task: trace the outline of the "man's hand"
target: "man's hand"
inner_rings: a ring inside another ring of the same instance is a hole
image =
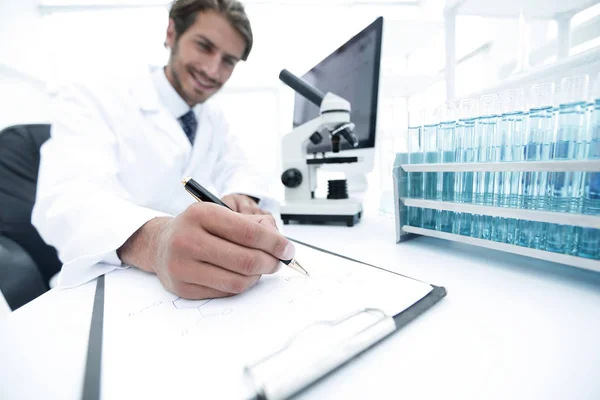
[[[222,201],[235,211],[243,214],[258,215],[270,215],[270,213],[258,207],[257,202],[249,196],[240,194],[231,194],[223,197]]]
[[[200,202],[192,205],[181,214],[174,218],[156,218],[143,225],[117,252],[123,262],[156,274],[165,288],[179,296],[190,299],[202,299],[228,296],[243,292],[255,284],[262,274],[272,274],[280,268],[280,259],[292,259],[295,252],[294,245],[278,232],[273,217],[269,215],[246,215],[234,212],[216,204]]]

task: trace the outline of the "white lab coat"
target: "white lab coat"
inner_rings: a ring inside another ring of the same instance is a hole
[[[160,101],[149,68],[140,73],[124,75],[123,79],[113,78],[112,82],[72,83],[61,87],[52,102],[52,120],[51,137],[42,147],[36,200],[31,221],[46,242],[56,248],[63,265],[59,281],[60,287],[72,287],[88,281],[117,268],[123,267],[115,252],[139,227],[154,217],[168,215],[175,216],[195,201],[184,189],[181,180],[188,175],[220,197],[233,193],[244,193],[261,199],[260,206],[278,216],[278,203],[268,194],[265,180],[251,171],[243,152],[229,133],[225,117],[208,101],[199,107],[198,129],[194,148],[189,142],[178,122]]]

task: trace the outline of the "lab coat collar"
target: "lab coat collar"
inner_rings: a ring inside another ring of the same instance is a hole
[[[157,112],[161,110],[161,105],[159,97],[152,78],[152,72],[153,68],[149,67],[144,73],[135,76],[132,80],[131,93],[142,111],[151,112]]]
[[[143,113],[147,113],[149,119],[158,129],[166,134],[177,146],[186,149],[189,158],[191,154],[192,147],[182,128],[166,106],[161,100],[152,77],[153,68],[149,67],[142,73],[132,78],[131,87],[130,91],[135,101]]]

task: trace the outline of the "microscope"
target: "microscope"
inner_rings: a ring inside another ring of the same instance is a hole
[[[282,156],[283,171],[281,181],[285,187],[285,200],[280,209],[281,217],[284,224],[294,221],[302,223],[345,223],[349,228],[359,221],[362,215],[362,203],[349,197],[346,179],[328,181],[328,191],[327,198],[314,198],[317,185],[317,169],[324,164],[344,164],[358,162],[358,157],[336,157],[306,158],[309,141],[318,145],[323,139],[323,135],[329,135],[333,153],[339,153],[342,137],[353,147],[358,146],[358,141],[353,132],[355,126],[350,120],[350,102],[330,92],[324,94],[313,86],[284,69],[279,75],[279,79],[295,91],[320,108],[319,116],[297,127],[283,137],[282,148]]]

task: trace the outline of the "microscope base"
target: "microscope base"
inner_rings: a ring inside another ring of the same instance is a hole
[[[360,221],[362,214],[362,203],[348,199],[330,200],[316,199],[304,202],[286,203],[281,205],[280,213],[283,223],[287,225],[292,221],[296,221],[300,223],[316,224],[335,223],[344,223],[350,228]]]

